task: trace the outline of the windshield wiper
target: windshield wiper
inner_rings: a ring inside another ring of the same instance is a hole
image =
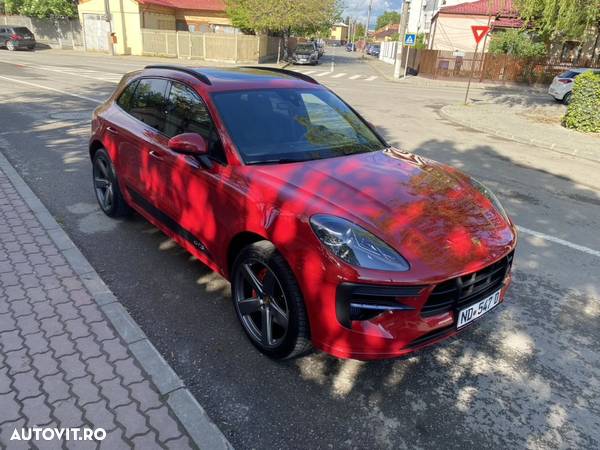
[[[308,160],[306,159],[294,158],[280,158],[276,159],[262,160],[251,161],[246,163],[247,165],[274,164],[284,164],[289,163],[304,162]]]

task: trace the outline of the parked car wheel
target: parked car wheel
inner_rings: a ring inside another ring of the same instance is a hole
[[[6,46],[9,51],[15,51],[16,49],[15,45],[13,41],[10,40],[6,42]]]
[[[35,47],[36,46],[30,46],[29,45],[28,50],[33,51]]]
[[[102,148],[96,151],[93,160],[93,174],[94,188],[97,200],[103,212],[110,217],[120,217],[125,216],[130,212],[130,208],[127,204],[120,190],[113,164],[108,153]]]
[[[566,94],[565,94],[562,100],[563,104],[568,105],[571,103],[572,97],[572,93],[570,92]]]
[[[272,358],[279,359],[291,358],[303,354],[311,348],[308,320],[301,292],[290,268],[282,256],[271,242],[265,240],[254,243],[244,248],[235,260],[232,273],[232,295],[236,312],[245,332],[256,347],[263,353]]]

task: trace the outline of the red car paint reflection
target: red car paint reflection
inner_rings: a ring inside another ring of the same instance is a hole
[[[289,76],[267,78],[214,76],[209,85],[179,70],[148,69],[134,74],[124,81],[111,98],[95,112],[90,146],[92,153],[101,146],[107,150],[114,163],[125,199],[146,218],[204,263],[227,278],[231,276],[231,264],[241,246],[260,238],[272,242],[288,263],[300,287],[308,315],[313,346],[339,357],[370,359],[397,357],[433,343],[456,333],[456,306],[437,312],[435,304],[429,313],[424,313],[425,305],[439,286],[458,281],[498,278],[502,299],[511,280],[510,268],[516,241],[515,227],[487,197],[474,187],[470,178],[455,169],[393,148],[367,153],[283,164],[249,165],[244,163],[212,97],[217,92],[276,87],[282,89],[325,89],[319,85]],[[124,113],[115,102],[127,83],[143,76],[167,77],[192,87],[205,102],[223,146],[226,162],[208,168],[199,166],[191,157],[170,152],[166,137]],[[344,262],[326,249],[310,226],[310,218],[319,214],[342,217],[375,235],[401,254],[411,265],[406,272],[391,272],[355,267]],[[388,295],[388,300],[400,302],[410,308],[404,311],[389,310],[358,320],[342,318],[345,298],[355,287],[414,288],[414,294]],[[140,207],[140,192],[147,204],[162,215],[148,213],[150,209]],[[494,274],[485,270],[494,264],[499,268]],[[187,238],[176,229],[186,230],[194,239]],[[164,225],[167,219],[179,228]]]

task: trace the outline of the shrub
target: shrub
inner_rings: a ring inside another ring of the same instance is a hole
[[[511,29],[506,31],[496,32],[492,35],[489,50],[493,54],[506,54],[523,58],[536,58],[545,56],[547,52],[544,44],[539,42],[534,42],[528,34],[520,30]]]
[[[600,132],[600,75],[590,71],[577,76],[574,83],[571,102],[568,107],[567,112],[563,119],[563,126],[585,132]]]

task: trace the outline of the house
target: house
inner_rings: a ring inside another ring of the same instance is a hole
[[[331,29],[330,36],[328,40],[331,43],[345,44],[348,40],[348,36],[349,26],[342,22],[333,25]]]
[[[379,42],[392,40],[392,36],[396,35],[399,30],[399,23],[389,24],[385,26],[380,28],[374,32],[373,39]]]
[[[224,0],[80,0],[78,9],[83,31],[86,50],[109,51],[112,44],[116,54],[124,54],[142,55],[142,29],[152,29],[206,33],[233,33],[235,29],[226,13]]]
[[[410,4],[407,28],[407,32],[412,33],[423,33],[426,35],[430,34],[433,17],[439,12],[440,8],[448,6],[453,6],[462,3],[478,1],[476,0],[412,0]]]
[[[469,52],[473,51],[475,47],[475,41],[472,33],[471,26],[476,25],[491,26],[491,28],[499,30],[513,28],[521,28],[523,24],[519,17],[513,0],[478,0],[478,1],[462,3],[455,5],[442,7],[433,18],[431,35],[429,41],[429,48],[439,50]],[[490,40],[485,40],[486,50]]]

